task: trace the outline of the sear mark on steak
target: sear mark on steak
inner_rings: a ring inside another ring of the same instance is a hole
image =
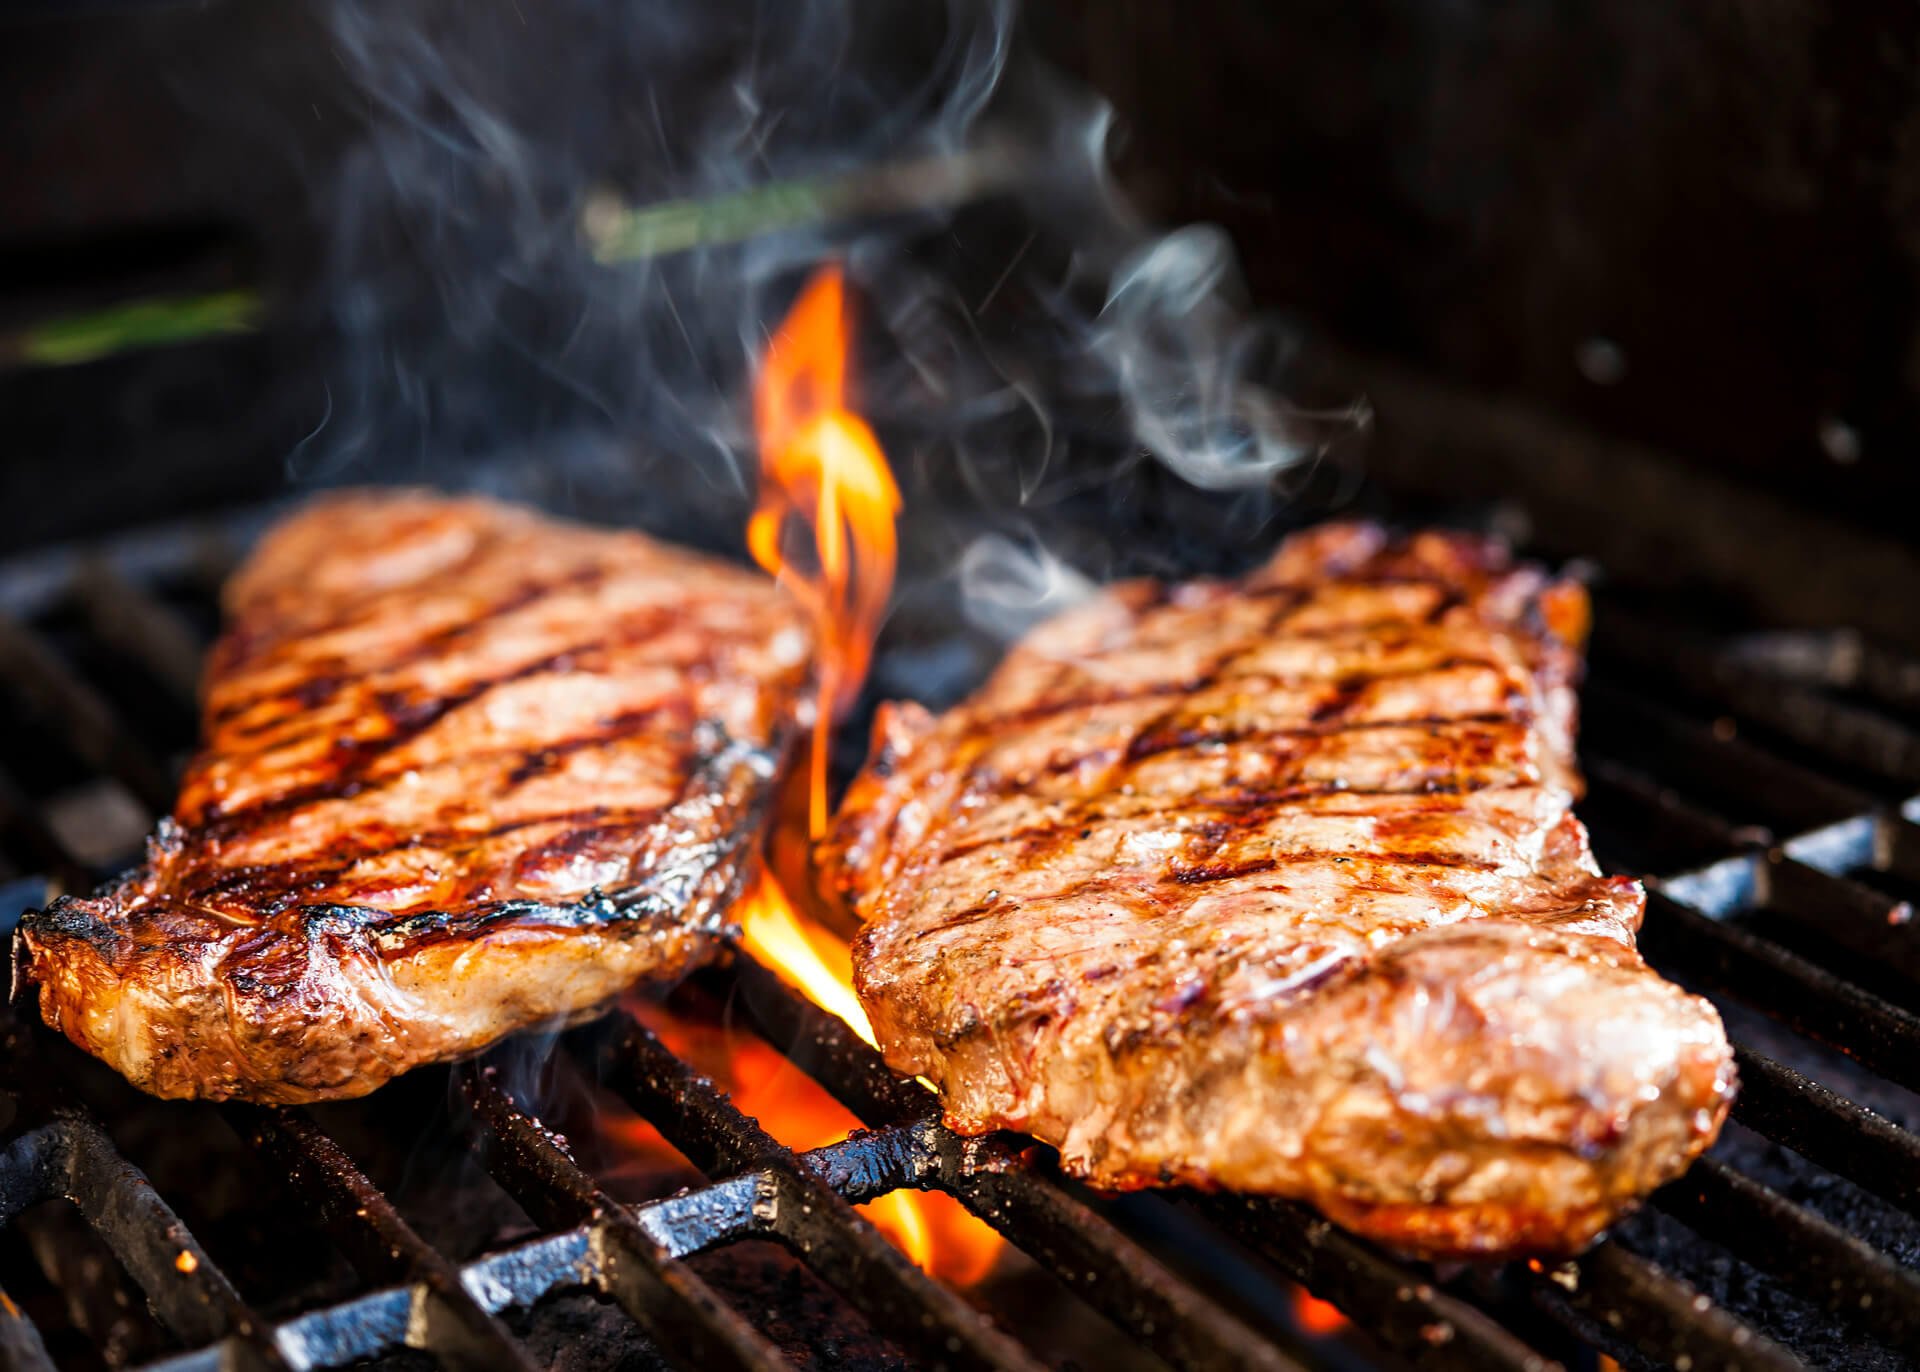
[[[484,500],[359,491],[321,499],[271,532],[225,590],[228,625],[207,666],[203,745],[141,868],[93,898],[64,897],[21,921],[15,979],[38,984],[43,1018],[154,1095],[288,1103],[364,1094],[414,1066],[470,1053],[513,1031],[587,1012],[642,978],[673,975],[714,954],[780,758],[809,688],[809,640],[800,611],[764,577],[632,534],[591,530]]]
[[[873,763],[854,784],[819,855],[825,879],[867,922],[854,950],[857,986],[891,1066],[937,1083],[955,1129],[1019,1128],[1057,1146],[1067,1170],[1109,1188],[1182,1182],[1305,1199],[1347,1226],[1400,1248],[1437,1256],[1572,1252],[1710,1145],[1732,1100],[1731,1054],[1715,1010],[1650,971],[1634,948],[1645,900],[1637,882],[1600,876],[1570,806],[1580,790],[1572,742],[1587,599],[1485,539],[1429,532],[1395,543],[1375,527],[1343,524],[1290,539],[1267,566],[1240,583],[1122,584],[1030,635],[972,699],[938,720],[912,704],[887,707],[877,725]]]

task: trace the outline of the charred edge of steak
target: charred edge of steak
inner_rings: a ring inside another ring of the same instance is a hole
[[[334,903],[298,904],[257,925],[240,925],[165,898],[130,910],[120,899],[150,875],[150,867],[139,868],[90,897],[65,895],[22,915],[13,938],[13,982],[15,999],[39,977],[36,962],[59,944],[84,945],[104,966],[124,974],[142,956],[165,955],[165,948],[144,947],[129,934],[129,917],[171,906],[183,917],[231,928],[236,935],[326,934],[365,944],[386,957],[401,957],[438,942],[468,941],[500,928],[542,926],[560,931],[632,924],[636,932],[682,926],[701,880],[725,868],[726,884],[710,898],[689,933],[718,937],[726,932],[725,915],[739,894],[751,865],[745,859],[762,827],[772,799],[771,780],[794,732],[787,728],[768,748],[719,737],[694,764],[686,790],[664,816],[729,799],[739,819],[718,839],[675,854],[643,882],[609,891],[591,890],[575,901],[551,902],[528,899],[491,901],[463,910],[434,910],[399,916],[373,907]],[[155,849],[167,846],[172,825],[165,823]]]

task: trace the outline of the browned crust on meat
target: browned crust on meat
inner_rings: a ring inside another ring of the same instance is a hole
[[[1431,1256],[1576,1251],[1643,1194],[1676,1175],[1715,1137],[1732,1098],[1732,1058],[1715,1011],[1648,970],[1633,946],[1645,901],[1637,882],[1599,876],[1571,804],[1579,789],[1572,742],[1586,602],[1582,588],[1512,561],[1498,542],[1435,532],[1394,542],[1372,525],[1336,525],[1289,540],[1267,566],[1240,583],[1121,584],[1030,636],[970,702],[938,719],[911,705],[884,711],[871,756],[818,856],[826,879],[868,923],[855,945],[855,979],[890,1066],[935,1081],[955,1129],[1019,1128],[1059,1147],[1065,1168],[1104,1187],[1181,1183],[1301,1197],[1358,1232]]]
[[[319,500],[271,532],[226,589],[228,628],[210,658],[201,750],[142,868],[93,898],[62,898],[23,919],[15,946],[15,980],[38,985],[45,1020],[158,1096],[293,1102],[360,1095],[418,1064],[466,1055],[515,1030],[588,1012],[642,978],[678,973],[721,948],[726,910],[757,833],[773,772],[806,697],[808,644],[800,612],[763,577],[631,534],[590,530],[484,500],[359,491]]]

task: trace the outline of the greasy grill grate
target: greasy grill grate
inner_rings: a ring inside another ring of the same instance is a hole
[[[869,1126],[846,1140],[796,1156],[637,1022],[618,1014],[564,1036],[562,1051],[652,1124],[710,1180],[692,1191],[634,1204],[615,1199],[492,1060],[451,1074],[485,1170],[539,1227],[536,1237],[459,1260],[425,1237],[313,1112],[234,1107],[218,1113],[295,1202],[298,1232],[325,1232],[359,1275],[347,1295],[266,1315],[124,1153],[66,1075],[64,1049],[25,1019],[5,1024],[5,1085],[14,1107],[0,1146],[0,1220],[65,1197],[119,1263],[157,1322],[157,1366],[321,1368],[415,1350],[448,1367],[537,1366],[514,1318],[567,1291],[588,1290],[616,1304],[671,1366],[753,1368],[788,1366],[759,1312],[729,1300],[688,1258],[755,1239],[784,1246],[918,1366],[1024,1368],[1046,1364],[971,1303],[912,1267],[853,1206],[904,1187],[949,1192],[1140,1346],[1175,1368],[1292,1368],[1331,1352],[1278,1331],[1259,1300],[1216,1298],[1181,1274],[1183,1235],[1255,1259],[1342,1309],[1366,1347],[1392,1361],[1463,1370],[1593,1366],[1599,1353],[1631,1366],[1791,1368],[1847,1350],[1889,1367],[1919,1351],[1920,1138],[1855,1097],[1899,1115],[1920,1087],[1920,1022],[1901,995],[1920,977],[1920,932],[1905,920],[1904,893],[1920,893],[1920,809],[1897,802],[1920,784],[1920,734],[1911,725],[1920,666],[1833,636],[1799,635],[1714,646],[1620,609],[1603,613],[1586,734],[1593,791],[1585,811],[1613,865],[1677,871],[1654,896],[1643,944],[1652,961],[1731,1006],[1745,1084],[1728,1140],[1611,1241],[1560,1268],[1434,1269],[1398,1260],[1286,1203],[1188,1194],[1104,1203],[1061,1181],[1023,1139],[962,1140],[941,1128],[928,1092],[895,1079],[851,1032],[745,958],[711,977],[761,1034]],[[0,910],[39,900],[43,873],[70,885],[97,878],[124,857],[132,832],[103,836],[101,814],[145,820],[170,802],[167,755],[181,745],[211,587],[262,516],[121,541],[93,556],[64,552],[0,569],[0,686],[13,697],[0,742]],[[0,1298],[0,1358],[13,1367],[51,1366],[47,1342],[16,1301]],[[79,1335],[107,1349],[106,1319],[70,1290]],[[41,1261],[56,1290],[74,1280],[67,1266]],[[1852,1223],[1853,1208],[1885,1201],[1875,1221]]]

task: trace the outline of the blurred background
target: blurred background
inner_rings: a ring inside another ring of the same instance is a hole
[[[1920,23],[1894,8],[1739,1],[1709,6],[1458,3],[1053,2],[1023,14],[1021,39],[1115,104],[1120,176],[1153,222],[1215,222],[1231,232],[1256,302],[1285,311],[1343,399],[1371,400],[1383,446],[1421,410],[1421,443],[1441,443],[1456,408],[1496,404],[1540,442],[1576,429],[1903,538],[1912,508],[1920,348],[1914,291],[1920,254]],[[702,192],[693,156],[744,49],[759,43],[760,98],[806,107],[809,71],[775,71],[800,45],[779,8],[482,3],[397,6],[425,45],[466,66],[434,90],[395,90],[405,45],[356,7],[203,3],[0,5],[0,86],[11,109],[0,171],[0,410],[8,419],[0,498],[15,546],[272,491],[288,479],[288,456],[346,409],[336,344],[357,341],[345,282],[379,282],[378,253],[420,253],[420,218],[379,214],[419,190],[373,180],[428,175],[433,155],[369,170],[369,144],[467,91],[536,155],[564,147],[574,193],[618,185],[638,196]],[[910,37],[909,5],[831,7],[837,72],[924,74],[942,39]],[[570,425],[565,385],[480,337],[466,363],[512,397],[526,433]],[[469,416],[442,414],[389,449],[475,447]],[[183,317],[112,317],[112,307],[159,297],[191,303]],[[526,341],[548,338],[536,308],[509,298]],[[437,226],[463,252],[491,226]],[[446,146],[442,172],[454,178],[471,149]],[[827,146],[822,118],[805,150]]]

